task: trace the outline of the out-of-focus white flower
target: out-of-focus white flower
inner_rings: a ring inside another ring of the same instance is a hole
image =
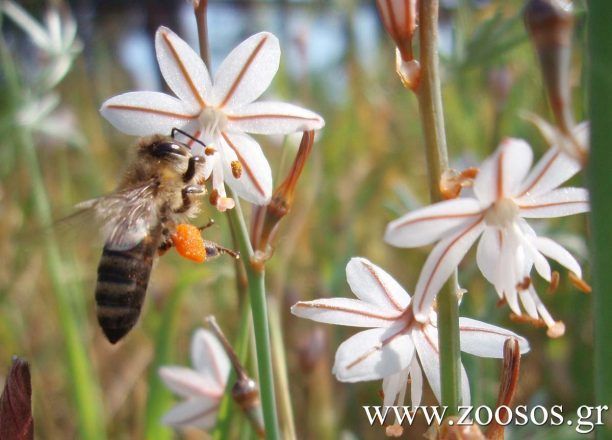
[[[75,58],[83,48],[77,37],[77,26],[73,16],[66,10],[61,11],[56,7],[51,7],[46,11],[44,24],[40,23],[31,17],[23,8],[13,1],[4,1],[1,6],[4,13],[29,36],[35,46],[43,52],[49,63],[42,76],[45,88],[51,88],[61,81],[70,69]]]
[[[83,145],[85,141],[82,134],[77,128],[77,123],[72,112],[69,109],[60,107],[60,98],[58,94],[51,92],[39,98],[24,99],[15,115],[15,123],[20,127],[26,128],[35,134],[44,137],[42,143],[53,144],[59,142],[63,143],[67,142],[73,145],[78,146]]]
[[[159,371],[160,377],[169,388],[178,395],[186,399],[175,406],[163,416],[162,423],[178,427],[192,426],[207,430],[214,426],[219,405],[224,393],[230,369],[230,362],[221,344],[212,333],[204,329],[198,329],[193,335],[191,343],[191,354],[193,369],[177,366],[161,367]]]
[[[297,303],[290,309],[294,315],[326,323],[358,327],[371,327],[371,329],[359,332],[341,344],[337,350],[333,372],[340,381],[353,382],[383,379],[384,405],[403,404],[409,376],[411,380],[411,399],[413,407],[420,404],[422,394],[423,372],[439,402],[441,392],[437,321],[437,314],[430,310],[422,322],[415,320],[410,295],[385,271],[363,258],[353,258],[346,266],[347,280],[352,291],[360,299],[333,298]],[[529,350],[528,342],[523,338],[505,329],[467,318],[460,318],[461,350],[467,353],[483,357],[502,358],[505,339],[513,337],[519,341],[522,353]],[[470,397],[468,378],[462,365],[462,393],[464,405],[469,405]]]
[[[325,123],[320,116],[308,110],[283,102],[254,102],[269,86],[279,67],[280,55],[279,42],[275,36],[266,32],[255,34],[236,47],[221,64],[213,81],[205,64],[192,48],[168,28],[160,27],[156,35],[156,50],[160,69],[168,85],[178,98],[156,92],[132,92],[116,96],[103,103],[101,113],[116,127],[127,134],[144,135],[170,132],[172,128],[179,128],[201,139],[216,151],[208,156],[207,179],[212,173],[212,184],[219,196],[217,206],[221,210],[232,207],[231,199],[226,199],[225,182],[243,198],[256,204],[266,204],[272,195],[272,175],[270,166],[259,144],[246,133],[265,134],[283,134],[321,128]]]
[[[536,114],[529,112],[523,112],[522,116],[536,127],[550,146],[552,151],[551,155],[560,154],[566,155],[576,163],[573,167],[582,168],[585,164],[589,155],[590,143],[590,121],[584,121],[574,126],[569,135]]]
[[[415,290],[414,309],[416,318],[423,322],[429,319],[429,309],[439,290],[475,241],[481,236],[477,251],[477,263],[484,276],[494,285],[499,296],[505,298],[514,313],[521,315],[517,294],[533,267],[546,281],[551,282],[551,269],[545,257],[555,260],[581,278],[581,267],[569,252],[551,239],[537,236],[525,218],[553,218],[589,211],[588,190],[581,188],[557,188],[579,170],[578,164],[566,155],[550,150],[531,171],[532,151],[526,142],[516,139],[506,139],[492,156],[484,162],[474,183],[474,197],[466,197],[442,202],[411,212],[389,224],[385,236],[386,242],[399,247],[417,247],[437,242],[424,265]],[[521,293],[520,297],[526,309],[533,310],[527,296]]]

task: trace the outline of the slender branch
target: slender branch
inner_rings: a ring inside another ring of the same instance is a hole
[[[207,17],[207,12],[208,0],[194,0],[194,12],[197,25],[200,56],[209,70],[211,69],[210,60],[210,52],[208,36]]]
[[[419,19],[421,75],[418,93],[421,121],[425,140],[431,202],[441,201],[440,187],[439,183],[443,172],[448,166],[448,162],[440,81],[437,46],[438,42],[438,0],[419,1]],[[442,404],[448,407],[448,415],[456,414],[460,401],[460,363],[458,302],[456,297],[457,281],[456,271],[438,295],[438,319],[440,362],[441,366]]]

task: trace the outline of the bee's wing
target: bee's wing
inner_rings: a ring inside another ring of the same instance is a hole
[[[123,250],[130,249],[137,245],[142,239],[146,237],[152,227],[159,222],[154,195],[154,189],[152,183],[146,183],[141,185],[120,190],[112,194],[80,203],[76,206],[80,213],[94,212],[96,217],[102,224],[102,229],[105,240],[105,246],[115,250]]]

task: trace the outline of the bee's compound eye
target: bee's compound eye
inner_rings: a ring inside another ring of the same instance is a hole
[[[151,154],[155,157],[162,158],[170,156],[186,156],[185,148],[176,143],[170,142],[159,142],[152,145],[150,150]]]

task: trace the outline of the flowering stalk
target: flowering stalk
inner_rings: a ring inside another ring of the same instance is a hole
[[[255,264],[254,253],[238,197],[230,187],[229,192],[235,203],[234,209],[228,210],[227,215],[241,255],[243,260],[246,272],[256,345],[257,362],[261,392],[262,405],[265,429],[268,439],[279,439],[278,421],[276,411],[270,342],[265,285],[265,271],[264,266]],[[200,45],[200,54],[203,61],[210,67],[209,57],[206,13],[208,0],[201,0],[194,5]]]
[[[612,3],[606,0],[594,0],[589,2],[590,16],[588,21],[589,31],[589,53],[591,62],[589,99],[592,122],[591,151],[592,157],[589,163],[589,178],[592,209],[592,226],[593,236],[592,243],[594,294],[593,314],[594,318],[595,376],[596,404],[609,404],[612,400],[612,376],[609,369],[612,364],[612,351],[609,344],[609,336],[612,331],[612,296],[609,291],[612,281],[612,273],[609,269],[609,263],[612,259],[612,230],[610,226],[610,217],[612,210],[609,199],[612,188],[610,173],[612,166],[612,151],[610,147],[612,140],[612,132],[610,131],[612,90],[609,80],[609,73],[612,66],[612,41],[609,37],[609,18],[612,13]],[[612,428],[608,422],[607,426],[598,426],[597,438],[610,438]]]
[[[438,0],[419,1],[419,27],[421,67],[418,95],[421,119],[424,135],[426,150],[430,192],[430,196],[433,202],[442,200],[440,185],[442,174],[448,167],[447,153],[437,51]],[[460,402],[461,379],[460,374],[459,320],[457,294],[457,276],[455,271],[438,296],[438,318],[441,376],[441,392],[442,404],[448,406],[449,415],[455,415]]]

